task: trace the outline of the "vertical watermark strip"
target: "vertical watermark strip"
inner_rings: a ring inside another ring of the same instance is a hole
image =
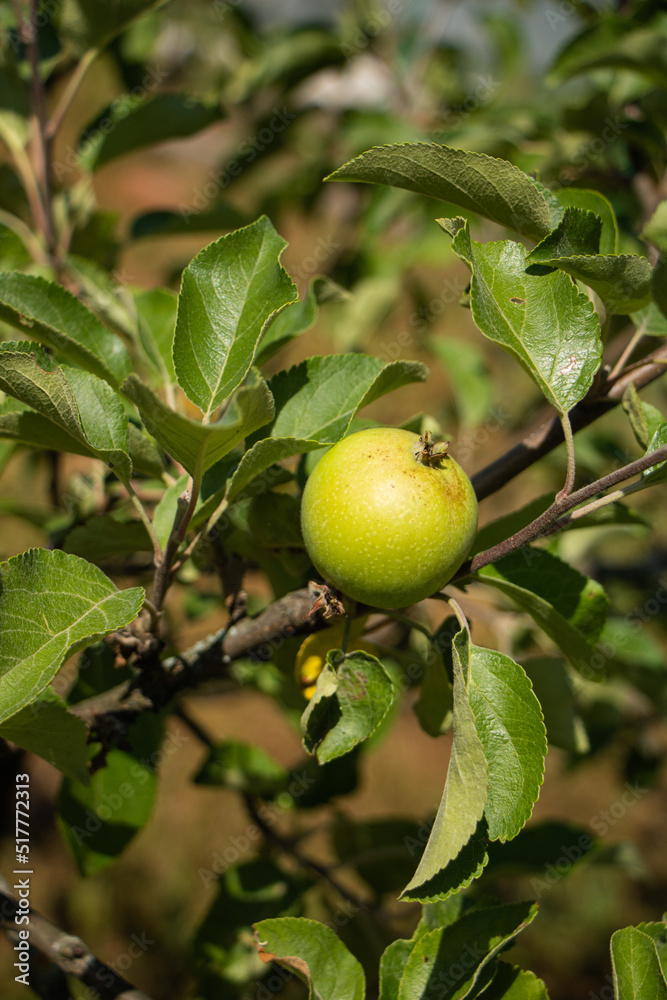
[[[29,985],[30,966],[29,962],[30,888],[30,877],[33,873],[30,864],[30,801],[29,774],[21,773],[16,776],[15,812],[15,856],[17,868],[12,872],[16,878],[13,886],[18,900],[15,922],[18,928],[14,950],[17,954],[17,960],[13,964],[18,971],[14,981]]]

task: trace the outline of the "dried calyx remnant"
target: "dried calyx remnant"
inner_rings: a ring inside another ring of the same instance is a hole
[[[447,455],[449,446],[449,441],[434,441],[431,432],[427,430],[421,436],[415,450],[415,458],[422,463],[426,465],[436,465]]]

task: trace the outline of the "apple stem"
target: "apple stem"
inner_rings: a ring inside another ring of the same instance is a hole
[[[347,654],[352,622],[355,616],[357,607],[357,602],[351,599],[348,604],[341,647],[343,654]]]
[[[467,631],[469,640],[471,638],[470,633],[470,629],[468,621],[463,611],[458,603],[455,599],[450,597],[448,601],[456,617],[461,628]]]

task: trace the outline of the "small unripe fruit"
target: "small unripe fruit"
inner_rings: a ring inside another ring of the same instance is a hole
[[[418,602],[445,586],[466,558],[477,529],[477,501],[470,480],[454,460],[442,452],[442,446],[433,446],[410,431],[381,427],[355,433],[335,444],[321,459],[308,479],[303,496],[301,518],[303,538],[312,563],[326,581],[354,600],[374,607],[399,608]]]

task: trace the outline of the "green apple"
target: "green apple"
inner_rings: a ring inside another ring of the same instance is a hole
[[[312,563],[325,580],[352,599],[374,607],[399,608],[418,602],[442,588],[465,560],[477,529],[477,500],[469,478],[443,447],[406,430],[382,427],[357,432],[339,441],[322,457],[308,479],[303,496],[301,518],[303,538]]]

